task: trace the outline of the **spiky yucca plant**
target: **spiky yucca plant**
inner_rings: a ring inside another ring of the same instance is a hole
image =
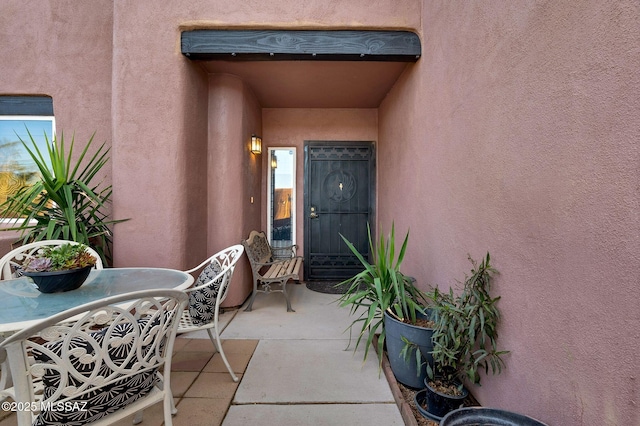
[[[362,264],[364,270],[353,277],[345,281],[348,286],[347,291],[338,299],[341,307],[350,306],[351,314],[358,314],[357,318],[351,324],[350,329],[360,322],[360,330],[356,343],[355,349],[357,349],[364,335],[368,333],[364,356],[365,362],[376,330],[379,330],[378,347],[378,352],[382,353],[385,340],[384,318],[382,314],[386,311],[396,316],[399,320],[415,324],[416,312],[424,313],[423,307],[428,303],[424,293],[415,287],[413,279],[404,275],[399,269],[404,258],[408,241],[409,233],[408,231],[396,259],[395,234],[394,224],[392,224],[391,232],[386,241],[381,230],[379,239],[375,244],[368,225],[368,240],[373,262],[369,263],[350,241],[341,235],[342,239]]]
[[[89,157],[87,153],[94,139],[95,132],[83,148],[76,162],[72,160],[75,140],[73,136],[67,151],[62,133],[50,141],[45,132],[46,152],[42,153],[31,133],[27,130],[30,142],[19,138],[22,144],[36,164],[41,177],[35,184],[21,188],[15,195],[9,197],[0,207],[0,217],[16,218],[14,225],[1,229],[22,231],[21,236],[22,243],[44,240],[59,239],[75,241],[96,248],[106,265],[110,263],[111,231],[110,226],[124,220],[110,220],[105,210],[112,193],[111,185],[99,188],[100,184],[93,185],[92,181],[107,162],[109,149],[103,144],[99,146],[94,155]]]

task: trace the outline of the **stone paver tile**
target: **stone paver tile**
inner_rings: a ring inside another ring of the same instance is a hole
[[[217,353],[217,351],[214,344],[211,340],[207,338],[208,339],[189,339],[186,345],[182,349],[182,351],[193,352],[208,352],[212,354]]]
[[[209,398],[222,399],[230,403],[231,400],[238,386],[238,383],[233,382],[229,374],[227,373],[206,373],[202,372],[184,396],[187,398]]]
[[[219,399],[201,398],[183,398],[177,405],[178,413],[173,419],[173,426],[194,426],[198,425],[217,426],[221,425],[228,408],[228,401]]]
[[[143,422],[139,424],[146,426],[160,426],[164,424],[163,402],[159,402],[149,407],[144,409],[143,418]],[[129,426],[133,425],[133,421],[135,414],[132,414],[112,424],[118,426]],[[179,402],[176,398],[175,403]]]
[[[183,396],[196,379],[199,373],[197,372],[172,371],[171,376],[171,387],[174,398],[178,398]]]
[[[183,347],[187,344],[188,344],[191,339],[177,337],[174,342],[173,353],[175,353],[181,351]]]
[[[214,354],[211,352],[194,352],[182,351],[184,352],[179,352],[173,355],[172,362],[172,371],[201,371]]]
[[[17,426],[17,418],[15,414],[15,413],[0,411],[0,426]]]
[[[232,370],[236,373],[244,373],[253,353],[228,353],[225,348],[225,354],[229,363],[230,363]],[[228,372],[220,354],[215,354],[204,368],[203,372],[215,372],[219,373]]]
[[[253,354],[260,340],[248,339],[222,339],[222,343],[225,354]]]

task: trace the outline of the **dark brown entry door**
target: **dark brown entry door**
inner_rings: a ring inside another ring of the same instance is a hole
[[[373,223],[373,209],[375,197],[375,165],[374,146],[372,142],[331,142],[305,141],[304,194],[304,257],[305,277],[310,280],[323,280],[344,279],[352,276],[362,270],[361,264],[344,243],[340,236],[342,234],[357,247],[360,252],[368,259],[369,255],[367,232],[367,222]]]

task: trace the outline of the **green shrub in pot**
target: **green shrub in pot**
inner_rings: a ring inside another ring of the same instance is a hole
[[[370,228],[368,225],[368,241],[372,260],[371,262],[362,255],[351,242],[341,235],[345,243],[361,263],[364,269],[353,277],[345,281],[348,287],[345,293],[338,299],[341,307],[349,306],[353,315],[358,315],[349,328],[359,325],[359,330],[355,348],[356,350],[364,337],[367,334],[364,356],[366,361],[369,349],[372,344],[375,332],[379,330],[378,347],[378,352],[382,353],[385,341],[384,312],[388,312],[401,321],[415,324],[418,313],[424,314],[424,307],[427,303],[426,294],[416,287],[413,279],[403,274],[400,269],[407,247],[409,231],[406,235],[399,251],[396,253],[395,236],[395,226],[392,225],[390,235],[385,239],[381,229],[379,238],[375,241],[372,237]]]
[[[466,277],[463,288],[459,294],[455,294],[451,287],[447,293],[435,288],[429,295],[432,300],[434,327],[432,339],[433,345],[433,367],[427,365],[428,384],[443,394],[458,395],[462,392],[464,381],[479,385],[481,379],[480,370],[486,373],[499,374],[504,366],[503,356],[510,351],[499,350],[497,344],[500,315],[497,304],[501,297],[491,297],[490,292],[492,275],[497,271],[490,265],[490,256],[488,252],[486,256],[479,264],[469,257],[472,264],[471,274]]]

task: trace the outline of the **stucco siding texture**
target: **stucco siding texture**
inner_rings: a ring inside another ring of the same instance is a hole
[[[556,425],[640,425],[638,402],[640,300],[639,156],[639,3],[631,1],[543,2],[467,2],[431,1],[423,3],[423,58],[405,73],[380,108],[378,197],[381,224],[388,228],[394,219],[397,231],[412,230],[405,269],[423,285],[455,286],[471,268],[466,253],[479,260],[488,250],[499,273],[493,286],[503,313],[499,346],[512,351],[506,358],[507,370],[500,376],[488,377],[472,391],[483,405],[512,409]]]

